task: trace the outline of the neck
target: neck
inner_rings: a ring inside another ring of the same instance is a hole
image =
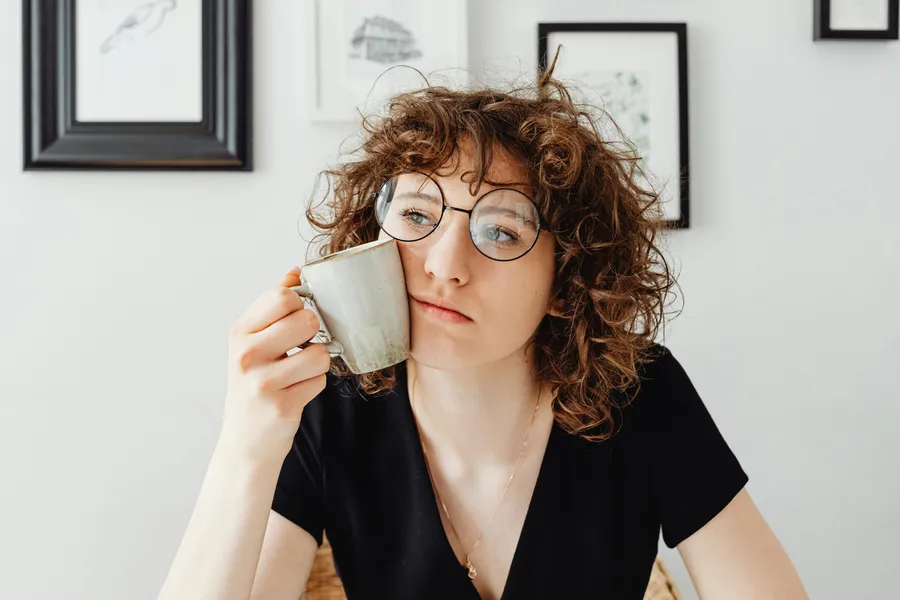
[[[408,360],[408,389],[419,426],[431,453],[439,456],[449,469],[465,472],[475,466],[505,465],[515,462],[525,435],[532,423],[536,405],[540,402],[538,421],[542,412],[549,410],[549,390],[543,389],[533,371],[529,357],[524,355],[514,355],[492,363],[458,371],[439,370]]]

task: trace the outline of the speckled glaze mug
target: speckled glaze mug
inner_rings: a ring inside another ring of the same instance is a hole
[[[358,374],[372,372],[400,363],[408,358],[410,345],[409,301],[398,247],[394,239],[385,239],[357,246],[312,261],[301,267],[302,285],[290,288],[310,302],[323,327],[311,343],[324,343],[333,357],[340,357],[352,372]]]

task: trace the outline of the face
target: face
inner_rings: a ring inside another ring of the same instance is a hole
[[[520,258],[506,262],[493,260],[478,250],[470,236],[470,215],[453,210],[445,210],[438,229],[423,239],[412,242],[398,242],[410,299],[411,335],[411,357],[418,363],[442,370],[456,370],[488,364],[524,352],[525,346],[547,312],[555,274],[554,241],[550,233],[542,230],[530,251]],[[462,174],[472,169],[472,163],[463,145],[455,171],[441,170],[431,176],[443,192],[445,203],[450,207],[471,210],[479,198],[497,187],[512,187],[533,198],[532,191],[526,185],[528,177],[524,167],[507,155],[497,152],[488,175],[489,180],[505,184],[501,186],[482,185],[474,197],[470,192],[469,184],[461,180]],[[498,248],[504,239],[491,230],[485,231]],[[381,230],[379,239],[390,237]]]

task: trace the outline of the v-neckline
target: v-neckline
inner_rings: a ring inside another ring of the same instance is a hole
[[[405,365],[397,382],[407,418],[407,424],[411,431],[411,440],[415,456],[415,467],[425,476],[414,478],[427,488],[415,490],[430,499],[428,513],[429,527],[434,528],[441,539],[441,560],[446,560],[454,567],[453,572],[458,572],[458,576],[464,579],[466,585],[472,590],[473,598],[483,600],[478,589],[469,577],[465,567],[459,563],[443,524],[437,498],[433,489],[415,415],[412,408],[407,385],[407,374]],[[554,420],[541,461],[538,473],[512,557],[509,569],[498,600],[507,600],[507,595],[517,573],[517,564],[524,560],[523,542],[530,538],[529,531],[533,527],[535,507],[542,500],[550,462],[550,456],[556,446],[555,440],[558,435],[558,425]]]

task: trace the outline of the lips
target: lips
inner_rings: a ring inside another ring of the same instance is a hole
[[[411,299],[415,301],[424,312],[429,315],[445,321],[460,322],[470,322],[473,320],[464,313],[452,303],[444,299],[435,296],[423,295],[410,295]]]

